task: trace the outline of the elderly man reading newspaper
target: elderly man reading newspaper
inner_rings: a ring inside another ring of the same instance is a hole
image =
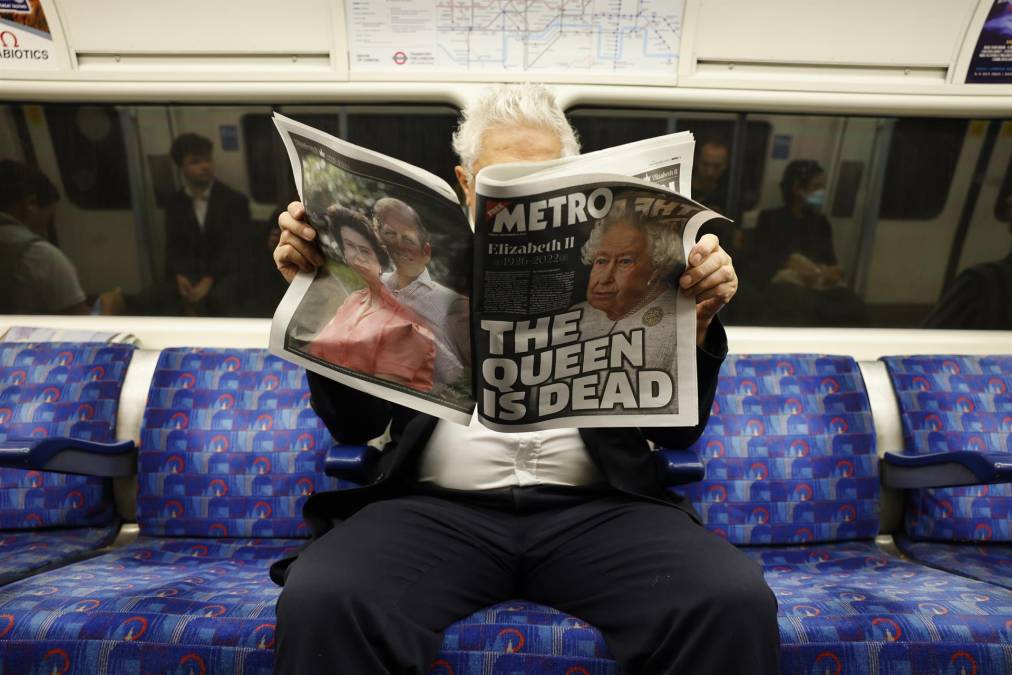
[[[732,263],[714,235],[705,235],[689,252],[688,267],[679,280],[680,292],[696,299],[699,425],[685,428],[571,428],[507,434],[490,430],[473,420],[469,427],[446,423],[309,373],[314,407],[340,442],[364,443],[390,429],[391,438],[370,482],[360,489],[318,493],[308,500],[304,513],[317,538],[286,568],[278,564],[273,572],[285,584],[277,605],[278,631],[276,673],[425,673],[440,648],[443,629],[468,614],[510,598],[523,598],[556,608],[599,627],[616,658],[628,673],[777,673],[779,656],[776,602],[758,566],[731,545],[704,529],[688,501],[665,491],[656,480],[648,440],[667,447],[687,447],[704,430],[719,371],[727,340],[716,314],[734,295],[738,284]],[[539,84],[495,86],[465,111],[453,143],[462,163],[455,170],[473,217],[476,175],[481,168],[503,162],[550,159],[578,153],[577,139],[552,94]],[[298,271],[312,271],[324,261],[302,205],[294,202],[279,220],[283,235],[273,257],[289,282]]]

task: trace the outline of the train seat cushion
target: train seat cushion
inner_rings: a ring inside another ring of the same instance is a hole
[[[50,672],[55,664],[57,672],[96,672],[222,672],[271,673],[275,635],[275,603],[281,589],[267,580],[267,568],[274,559],[295,553],[305,540],[174,539],[143,537],[122,549],[0,588],[0,652],[4,653],[5,672]],[[571,616],[527,602],[513,601],[480,611],[447,629],[442,652],[432,665],[432,674],[474,672],[480,664],[491,672],[567,672],[618,675],[619,671],[597,630]],[[104,650],[95,651],[94,644],[104,644]]]
[[[901,356],[883,357],[895,392],[901,415],[905,452],[916,454],[958,450],[1003,453],[1012,452],[1012,356]],[[908,492],[905,510],[905,532],[911,539],[962,542],[1012,542],[1012,485],[996,484],[953,488],[912,490]]]
[[[970,543],[953,543],[916,541],[904,536],[900,536],[895,539],[898,547],[907,555],[917,561],[930,566],[993,584],[999,585],[1012,590],[1012,545],[1008,544],[988,542]]]
[[[598,629],[570,615],[529,601],[512,600],[482,610],[448,627],[445,632],[441,651],[429,672],[433,675],[488,672],[519,673],[588,673],[598,675],[617,675],[621,672]]]
[[[132,346],[97,343],[0,343],[0,440],[29,437],[70,436],[100,442],[113,442],[121,388],[133,351]],[[0,530],[20,530],[108,525],[114,518],[110,481],[98,478],[16,469],[1,468],[0,473]]]
[[[689,497],[708,529],[738,545],[792,544],[867,539],[877,534],[879,523],[879,483],[874,431],[867,393],[858,365],[852,358],[842,356],[774,355],[729,355],[721,370],[711,416],[704,433],[691,448],[705,462],[705,480],[674,490]]]
[[[94,527],[70,528],[0,532],[0,585],[34,571],[52,565],[68,562],[111,543],[118,532],[118,522],[113,522],[106,525]]]
[[[116,441],[115,427],[121,389],[133,352],[133,346],[63,342],[35,343],[0,342],[0,440],[30,437],[70,436],[104,443]],[[117,527],[109,479],[18,469],[0,468],[0,584],[48,566],[62,564],[109,543],[115,536]]]
[[[767,582],[778,598],[783,672],[798,673],[907,673],[1012,672],[1012,653],[1007,648],[1012,639],[1012,591],[906,561],[880,552],[873,542],[848,542],[836,544],[742,549],[762,566]]]
[[[316,490],[337,489],[342,482],[324,475],[324,455],[334,441],[312,408],[304,369],[257,349],[184,349],[164,349],[156,367],[144,415],[138,459],[138,522],[145,535],[200,537],[299,537],[310,536],[302,518],[302,503]]]
[[[0,646],[6,672],[77,672],[102,673],[139,672],[220,672],[271,673],[275,623],[274,605],[280,589],[267,579],[267,568],[274,559],[294,554],[305,540],[205,539],[165,539],[142,537],[120,550],[13,583],[0,590]]]

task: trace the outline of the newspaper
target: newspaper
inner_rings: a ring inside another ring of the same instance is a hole
[[[719,215],[688,199],[694,141],[687,131],[551,162],[505,164],[486,167],[478,175],[474,229],[454,190],[438,177],[403,162],[351,144],[277,114],[274,120],[291,159],[295,182],[327,262],[314,273],[299,273],[280,304],[271,325],[271,352],[329,378],[390,401],[465,425],[475,412],[483,425],[504,432],[575,426],[690,426],[698,423],[694,301],[677,292],[677,282],[700,225]]]

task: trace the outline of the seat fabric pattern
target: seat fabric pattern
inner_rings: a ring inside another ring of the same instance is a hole
[[[870,538],[878,532],[879,516],[877,463],[871,414],[862,376],[855,361],[849,357],[809,355],[729,355],[722,367],[708,428],[692,447],[706,466],[706,480],[674,490],[689,497],[710,530],[736,544],[790,544]]]
[[[35,437],[68,436],[99,442],[113,442],[121,388],[134,348],[128,345],[110,345],[102,343],[0,343],[0,440]],[[0,583],[38,569],[72,559],[89,550],[105,545],[115,533],[110,481],[99,478],[0,467]]]
[[[445,632],[441,653],[429,671],[431,675],[447,673],[586,673],[596,675],[618,675],[620,671],[598,630],[579,619],[550,608],[526,601],[514,600],[482,610],[450,626]]]
[[[0,440],[33,437],[70,436],[98,442],[115,441],[115,425],[121,387],[134,348],[127,345],[60,343],[0,343]],[[106,479],[3,468],[0,472],[0,531],[54,527],[100,525],[109,523],[113,516],[110,486]]]
[[[294,554],[305,540],[205,539],[162,539],[143,537],[114,552],[13,583],[0,590],[0,673],[90,673],[116,675],[123,673],[271,673],[275,628],[275,603],[280,589],[268,580],[268,568],[275,559]]]
[[[73,560],[89,552],[110,544],[117,534],[119,524],[114,522],[104,526],[95,527],[5,532],[0,534],[0,585],[27,573],[50,565]]]
[[[902,421],[905,451],[916,454],[955,450],[986,452],[1009,452],[1012,447],[1012,356],[883,356],[896,393]],[[910,539],[958,542],[1012,542],[1012,521],[1009,511],[1012,500],[1012,484],[909,490],[905,507],[905,530]]]
[[[1012,545],[1008,544],[988,542],[972,543],[949,543],[916,541],[903,536],[895,538],[902,552],[917,561],[936,568],[1004,587],[1012,591]]]
[[[342,483],[324,475],[324,457],[333,439],[310,406],[305,370],[261,350],[167,349],[160,355],[149,394],[141,434],[138,483],[138,522],[144,535],[203,537],[308,537],[301,506],[313,491],[336,489]]]
[[[783,673],[1012,673],[1012,591],[919,565],[881,553],[871,541],[833,544],[742,549],[764,568],[765,579],[778,598]]]

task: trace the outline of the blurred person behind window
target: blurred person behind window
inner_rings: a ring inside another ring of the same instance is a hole
[[[817,161],[798,158],[788,163],[779,184],[783,206],[761,210],[756,228],[745,241],[741,257],[747,261],[742,276],[753,280],[752,290],[743,297],[738,316],[740,322],[761,325],[789,325],[860,326],[868,323],[867,309],[863,301],[847,286],[834,249],[831,223],[823,212],[826,195],[827,173]]]
[[[166,269],[169,284],[175,287],[181,312],[191,315],[226,314],[229,304],[237,302],[243,295],[238,272],[250,259],[251,218],[248,198],[216,178],[212,152],[214,144],[208,139],[193,133],[185,133],[174,139],[170,152],[182,178],[182,187],[171,196],[166,205]]]
[[[73,264],[62,251],[46,239],[54,221],[55,206],[59,199],[58,191],[46,175],[36,168],[11,160],[0,160],[0,289],[0,312],[20,314],[88,314],[90,310]]]
[[[951,283],[923,323],[924,328],[998,330],[1012,330],[1012,249],[1004,259],[980,264],[965,270]],[[1008,224],[1008,230],[1012,235],[1012,192],[1003,198],[1005,220]]]
[[[730,163],[730,146],[721,138],[715,136],[702,138],[696,146],[691,185],[692,199],[723,215],[728,215],[730,207],[728,200],[728,170]],[[701,228],[697,238],[709,233],[715,234],[721,242],[726,251],[733,254],[737,246],[737,227],[732,221],[720,219],[707,223]]]

